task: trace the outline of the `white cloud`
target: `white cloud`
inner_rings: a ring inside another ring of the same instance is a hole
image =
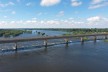
[[[74,6],[79,6],[83,3],[81,1],[75,0],[71,0],[71,5]]]
[[[32,18],[31,20],[27,20],[23,21],[25,20],[13,21],[15,20],[11,21],[0,21],[0,28],[47,28],[52,27],[56,28],[57,27],[62,27],[60,28],[65,27],[69,27],[67,26],[71,27],[68,25],[72,25],[71,22],[72,24],[71,20],[70,22],[67,20],[40,20]]]
[[[64,11],[60,11],[57,15],[59,17],[64,16]]]
[[[108,18],[103,17],[99,16],[95,16],[93,17],[87,18],[87,20],[86,24],[90,27],[105,28],[107,28],[108,26],[107,22],[108,24]]]
[[[39,16],[43,14],[44,13],[40,12],[37,14]]]
[[[4,16],[4,18],[8,18],[8,16]]]
[[[0,7],[6,7],[16,5],[12,2],[8,2],[8,3],[3,4],[5,3],[0,3]]]
[[[32,6],[34,4],[30,2],[29,2],[25,5],[28,6]]]
[[[94,9],[106,6],[108,6],[108,1],[106,0],[92,0],[90,5],[89,8],[90,9]]]
[[[49,24],[59,24],[59,21],[55,20],[50,20],[45,23]]]
[[[45,12],[36,12],[36,15],[39,16],[47,15],[49,13]]]
[[[10,21],[10,24],[15,24],[17,22],[15,21]]]
[[[43,6],[50,6],[60,3],[61,0],[41,0],[41,1],[40,5]]]
[[[17,0],[15,1],[20,2],[22,0]]]
[[[33,20],[37,20],[37,18],[35,17],[33,18],[31,19]]]
[[[12,11],[11,14],[16,14],[16,11]]]
[[[97,4],[103,2],[103,0],[92,0],[91,4]]]
[[[14,21],[16,20],[8,21],[0,21],[0,28],[99,28],[99,27],[103,28],[108,27],[108,23],[107,25],[108,21],[108,18],[103,17],[99,16],[92,16],[94,17],[90,17],[86,19],[83,19],[77,20],[73,18],[65,19],[61,20],[57,19],[47,20],[38,20],[37,18],[33,18],[29,20],[22,20]]]
[[[93,17],[87,18],[87,21],[92,22],[96,22],[101,20],[102,18],[99,16],[95,16]]]

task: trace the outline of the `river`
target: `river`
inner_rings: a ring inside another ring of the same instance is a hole
[[[105,40],[97,40],[96,42],[92,41],[85,41],[84,44],[81,44],[81,42],[74,41],[70,43],[69,43],[68,47],[65,43],[63,44],[56,44],[52,46],[48,46],[48,47],[46,50],[45,47],[39,46],[37,45],[39,44],[43,44],[43,40],[42,42],[37,41],[33,41],[21,43],[18,43],[19,50],[17,52],[13,51],[10,51],[8,49],[13,49],[13,45],[15,44],[1,44],[0,49],[1,47],[0,58],[0,72],[108,72],[108,42],[105,42]],[[65,32],[52,31],[38,30],[38,32],[43,32],[50,36],[59,35],[65,34],[63,33]],[[37,36],[38,38],[38,35],[34,29],[32,32],[32,34],[23,34],[17,37],[32,37]],[[57,41],[58,40],[54,41],[54,40],[52,41],[47,42],[49,43],[53,42],[52,43]],[[59,40],[59,42],[63,42],[65,40]]]
[[[63,44],[51,46],[46,50],[44,50],[44,46],[42,49],[37,50],[35,49],[31,51],[26,51],[20,52],[22,51],[15,52],[12,54],[10,54],[6,55],[2,53],[2,55],[0,57],[0,72],[108,72],[108,43],[101,40],[102,41],[98,41],[95,43],[92,41],[85,42],[83,45],[79,42],[74,43],[70,43],[68,47]]]
[[[24,33],[18,36],[15,37],[38,37],[43,35],[39,35],[38,32],[43,33],[45,33],[45,37],[46,35],[49,36],[57,36],[62,35],[67,33],[68,32],[59,31],[47,30],[32,30],[32,33],[31,34],[27,33]]]

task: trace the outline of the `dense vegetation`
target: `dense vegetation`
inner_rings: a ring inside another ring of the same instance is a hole
[[[108,33],[108,28],[66,28],[68,29],[64,28],[36,28],[32,29],[28,29],[31,30],[46,30],[59,31],[68,32],[62,35],[72,35],[85,34],[91,34],[104,33]]]
[[[57,28],[48,28],[46,29],[40,28],[36,29],[12,29],[14,30],[10,29],[1,29],[0,32],[0,36],[8,37],[12,36],[14,36],[12,37],[17,36],[23,33],[31,33],[32,31],[30,30],[46,30],[59,31],[63,31],[64,33],[64,31],[68,33],[64,34],[62,35],[70,35],[74,34],[72,35],[83,34],[88,34],[101,33],[108,33],[108,28],[103,29],[95,28],[86,28],[88,29],[84,28],[78,28],[74,29],[76,28],[71,29],[67,29]],[[45,35],[47,36],[45,33],[37,32],[38,35],[46,36]]]
[[[69,29],[64,28],[66,29],[62,28],[36,28],[36,30],[46,30],[59,31],[63,31],[64,33],[64,31],[68,33],[62,35],[69,35],[74,34],[72,35],[83,34],[88,34],[101,33],[108,33],[108,28],[69,28],[71,29],[67,28]],[[30,30],[32,30],[31,28]]]
[[[82,29],[50,29],[53,30],[62,31],[69,32],[63,35],[68,35],[75,34],[73,35],[82,34],[88,34],[101,33],[108,33],[108,28],[102,29],[92,28],[88,29],[84,29],[80,28]]]
[[[0,36],[8,37],[12,36],[14,36],[12,37],[17,36],[21,34],[26,32],[27,33],[31,33],[31,31],[23,30],[16,30],[4,29],[6,30],[2,29],[0,31]]]
[[[60,31],[71,32],[75,32],[80,33],[78,32],[83,33],[97,33],[104,32],[108,32],[108,28],[67,28],[69,29],[63,28],[34,28],[33,31],[34,29],[37,30],[47,30]],[[31,30],[33,29],[29,29]]]
[[[108,28],[103,29],[95,28],[86,28],[88,29],[84,28],[75,28],[71,29],[50,29],[53,30],[61,31],[72,32],[72,31],[75,32],[75,31],[78,32],[108,32]]]

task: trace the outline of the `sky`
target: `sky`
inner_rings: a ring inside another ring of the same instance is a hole
[[[108,0],[0,0],[0,28],[108,28]]]

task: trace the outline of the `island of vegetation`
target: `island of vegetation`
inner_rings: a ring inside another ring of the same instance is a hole
[[[108,28],[103,28],[105,29],[99,28],[101,29],[97,28],[72,28],[68,29],[60,28],[35,28],[33,29],[0,29],[0,36],[3,37],[8,37],[12,36],[13,37],[21,35],[19,34],[28,33],[32,33],[32,30],[46,30],[59,31],[66,32],[65,34],[61,34],[66,36],[73,35],[86,34],[93,34],[104,33],[108,33]],[[37,34],[41,36],[49,36],[47,35],[46,34],[46,33],[36,31]],[[84,37],[85,40],[88,40],[88,38]]]
[[[85,34],[91,34],[104,33],[108,33],[108,28],[35,28],[33,29],[28,29],[31,30],[46,30],[59,31],[68,32],[65,34],[62,35],[72,35]]]
[[[19,34],[28,33],[32,33],[32,31],[28,30],[17,30],[13,29],[15,30],[11,29],[1,29],[0,32],[0,37],[8,37],[12,36],[13,37],[21,35]]]
[[[66,29],[62,28],[43,28],[45,29],[41,28],[36,29],[38,28],[35,29],[38,30],[46,30],[59,31],[66,32],[66,33],[62,35],[64,36],[74,35],[87,34],[97,34],[104,33],[108,33],[108,28],[69,28],[71,29],[67,28],[69,29],[64,28]],[[89,40],[89,38],[87,37],[83,37],[84,40]],[[104,40],[107,42],[108,42],[108,40]],[[40,33],[39,32],[39,34],[40,34]],[[76,38],[77,38],[77,37],[76,36]]]

